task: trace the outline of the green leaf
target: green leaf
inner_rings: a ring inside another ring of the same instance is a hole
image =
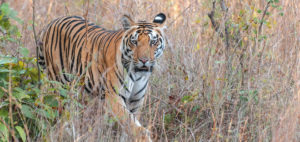
[[[280,16],[284,16],[284,13],[282,12],[279,13]]]
[[[22,105],[21,110],[21,111],[24,115],[25,117],[29,118],[34,119],[34,116],[32,112],[33,112],[32,108],[30,106],[26,105]]]
[[[37,112],[38,114],[49,119],[52,119],[52,115],[49,113],[50,111],[51,113],[50,109],[49,112],[48,111],[47,111],[43,109],[38,109]]]
[[[1,140],[8,141],[8,134],[9,136],[8,130],[4,124],[0,123],[0,137],[1,139],[0,140],[3,141]]]
[[[19,126],[17,126],[15,127],[19,134],[23,142],[26,142],[26,135],[23,128]]]
[[[196,112],[199,108],[200,110],[200,107],[201,106],[197,105],[192,108],[192,112]]]
[[[0,74],[1,72],[4,73],[6,72],[7,73],[11,71],[12,70],[6,69],[0,69]]]
[[[14,88],[15,93],[13,93],[13,95],[16,99],[21,100],[24,98],[30,98],[29,94],[28,96],[26,92],[26,91],[18,87]]]
[[[174,119],[173,118],[171,114],[166,114],[164,118],[165,125],[166,124],[172,123],[170,122]]]
[[[49,96],[45,96],[44,99],[44,103],[50,106],[51,107],[58,107],[58,102],[54,95],[47,95]]]
[[[24,23],[23,22],[20,18],[17,17],[17,12],[11,8],[9,7],[8,3],[4,3],[0,6],[0,10],[3,12],[3,15],[7,16],[12,19],[16,21],[20,24]]]
[[[9,63],[16,63],[17,59],[16,61],[16,58],[0,58],[0,65],[6,64]]]
[[[60,95],[64,97],[68,97],[68,91],[66,89],[60,88],[59,89]]]
[[[29,50],[26,48],[20,48],[20,53],[25,57],[27,57],[29,54]]]
[[[6,108],[1,108],[0,111],[0,117],[7,117],[8,115],[8,109]]]
[[[258,8],[257,13],[261,13],[263,11],[259,9]]]

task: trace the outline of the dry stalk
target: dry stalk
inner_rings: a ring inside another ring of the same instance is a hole
[[[39,60],[38,41],[35,28],[35,4],[36,0],[33,0],[32,7],[32,25],[35,42],[36,50],[36,64],[38,71],[38,88],[42,87],[41,86],[41,78],[40,71],[41,73],[38,61]]]
[[[12,64],[10,64],[9,67],[9,82],[8,86],[9,102],[9,116],[11,128],[11,134],[14,140],[14,141],[18,142],[20,141],[16,138],[15,133],[14,126],[12,107],[13,102],[12,101],[12,82],[13,84],[12,79],[12,74],[11,76],[12,68]]]
[[[89,10],[88,12],[89,6],[89,0],[88,0],[86,6],[86,10],[84,15],[85,23],[86,30],[85,37],[85,46],[87,49],[88,35],[88,14]]]
[[[168,142],[169,140],[168,141],[168,136],[166,132],[164,120],[165,120],[165,112],[163,109],[163,115],[162,119],[163,117],[162,122],[162,126],[163,132],[165,136],[165,141]]]

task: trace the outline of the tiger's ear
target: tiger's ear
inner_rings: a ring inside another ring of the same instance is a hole
[[[159,15],[156,15],[153,21],[153,23],[157,23],[161,25],[163,25],[164,21],[165,23],[166,18],[165,14],[161,13],[157,14]]]
[[[127,15],[123,15],[122,20],[122,25],[125,30],[131,29],[130,28],[133,24],[134,26],[134,21],[130,18],[131,17]]]

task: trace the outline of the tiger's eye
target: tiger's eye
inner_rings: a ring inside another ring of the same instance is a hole
[[[151,45],[155,45],[157,43],[157,39],[153,40],[151,40],[150,43]]]
[[[137,40],[133,39],[130,40],[132,44],[137,45]]]

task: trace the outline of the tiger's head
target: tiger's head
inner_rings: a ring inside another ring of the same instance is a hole
[[[165,21],[166,17],[163,13],[159,13],[161,14],[156,15],[152,23],[148,23],[144,21],[134,22],[129,16],[125,15],[123,16],[122,21],[123,28],[125,32],[123,39],[121,48],[122,56],[122,63],[124,67],[128,70],[135,72],[144,73],[151,73],[155,64],[157,59],[162,55],[165,48],[165,39],[163,31]]]

